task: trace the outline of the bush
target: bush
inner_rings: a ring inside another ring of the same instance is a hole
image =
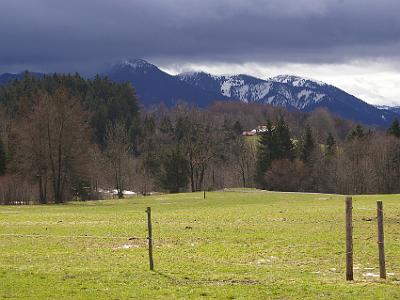
[[[272,190],[283,191],[297,191],[302,190],[302,186],[307,176],[307,171],[304,163],[299,160],[295,160],[284,159],[273,161],[270,168],[266,173],[265,177],[266,183],[268,188]]]

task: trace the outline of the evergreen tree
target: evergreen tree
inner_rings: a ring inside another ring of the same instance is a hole
[[[326,154],[331,155],[333,155],[336,151],[336,142],[332,134],[330,132],[326,140]]]
[[[243,128],[242,124],[238,121],[236,121],[233,126],[233,131],[238,135],[242,134],[243,130]]]
[[[388,130],[387,131],[388,134],[391,135],[396,136],[394,137],[400,138],[400,125],[398,119],[396,118],[392,123]]]
[[[165,155],[162,159],[162,169],[159,180],[161,185],[163,189],[167,190],[172,193],[178,193],[187,188],[189,181],[189,171],[188,162],[184,156],[178,148]]]
[[[123,121],[130,136],[131,143],[136,146],[139,133],[139,106],[137,97],[134,89],[130,83],[125,83],[119,84],[111,82],[108,78],[104,78],[97,76],[92,80],[87,80],[81,77],[77,74],[73,75],[65,75],[61,74],[47,75],[42,78],[35,78],[31,73],[25,72],[22,80],[16,80],[6,85],[0,87],[0,104],[3,104],[12,117],[16,115],[22,107],[32,107],[35,96],[41,93],[53,95],[60,89],[66,89],[71,96],[79,99],[84,110],[88,112],[89,122],[94,132],[94,141],[104,149],[105,143],[106,128],[109,123],[113,124]]]
[[[267,125],[267,130],[261,134],[259,141],[257,154],[256,175],[256,180],[260,187],[265,185],[264,175],[274,160],[287,159],[292,160],[294,157],[294,146],[290,136],[290,131],[288,126],[281,116],[274,128],[268,120]]]
[[[272,145],[271,146],[272,159],[288,159],[292,160],[294,157],[294,146],[290,134],[290,130],[283,117],[280,117],[277,123],[277,125],[273,133]]]
[[[300,151],[300,159],[304,162],[309,162],[310,160],[311,155],[315,147],[315,144],[314,139],[312,135],[312,131],[309,125],[308,124],[305,128],[304,134],[301,141],[300,146],[301,144]]]
[[[270,145],[273,135],[273,128],[271,122],[267,120],[267,130],[261,133],[258,141],[257,150],[256,174],[256,181],[261,188],[264,184],[264,175],[271,163],[271,158]]]
[[[366,135],[365,131],[364,133],[364,128],[362,126],[358,124],[355,128],[354,127],[348,136],[348,140],[350,141],[356,139],[363,139]],[[370,131],[366,134],[371,134],[371,131]]]
[[[6,170],[6,164],[7,160],[6,153],[4,147],[4,145],[1,139],[0,140],[0,176],[5,174]]]
[[[228,120],[224,120],[224,124],[223,124],[222,128],[224,136],[224,143],[227,144],[228,144],[237,139],[237,137],[242,135],[244,129],[239,121],[237,121],[232,124],[232,122],[231,121],[227,119]]]

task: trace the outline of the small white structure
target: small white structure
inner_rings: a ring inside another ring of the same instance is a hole
[[[258,126],[254,129],[250,131],[245,131],[241,134],[244,136],[253,136],[267,131],[267,126],[265,125],[260,125]]]

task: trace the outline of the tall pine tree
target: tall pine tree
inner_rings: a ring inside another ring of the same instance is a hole
[[[314,151],[315,146],[315,142],[312,133],[311,126],[307,125],[304,132],[303,136],[300,142],[300,159],[304,162],[309,162],[313,151]]]
[[[275,127],[273,127],[269,121],[267,124],[267,130],[261,134],[259,141],[257,154],[256,175],[256,181],[260,187],[265,187],[265,182],[264,177],[273,160],[288,159],[292,160],[294,157],[294,146],[290,134],[290,130],[283,117],[280,117]]]
[[[264,184],[264,176],[272,161],[271,157],[271,153],[270,149],[273,136],[273,128],[271,122],[267,120],[266,131],[261,133],[258,141],[257,150],[256,176],[256,181],[261,188]]]
[[[294,146],[291,137],[289,128],[283,117],[281,116],[278,121],[274,131],[273,132],[273,136],[271,148],[272,156],[272,160],[277,159],[288,159],[292,160],[294,157]]]

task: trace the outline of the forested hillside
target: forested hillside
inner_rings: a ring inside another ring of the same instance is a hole
[[[0,203],[59,203],[74,199],[98,199],[104,196],[103,190],[115,190],[118,197],[124,197],[124,189],[146,194],[154,191],[171,192],[214,190],[230,187],[256,187],[269,190],[321,192],[355,194],[400,192],[400,128],[398,122],[394,121],[388,132],[375,131],[336,117],[322,109],[307,113],[261,104],[251,104],[229,101],[216,103],[206,108],[200,108],[183,103],[170,107],[141,108],[133,87],[129,84],[115,84],[106,78],[84,79],[78,75],[55,75],[36,78],[26,73],[23,79],[15,80],[0,88]],[[252,136],[244,136],[242,132],[257,128],[261,125],[266,129]]]
[[[82,109],[91,112],[88,120],[94,131],[95,142],[103,146],[106,132],[106,124],[110,122],[114,123],[119,121],[123,121],[132,136],[132,140],[137,136],[138,130],[139,104],[134,90],[130,84],[117,84],[110,81],[106,78],[97,77],[93,80],[89,80],[82,78],[79,74],[71,75],[56,74],[39,78],[26,72],[24,77],[20,80],[13,80],[7,85],[0,87],[0,102],[11,116],[15,116],[24,105],[33,108],[35,96],[41,93],[53,95],[61,88],[65,89],[71,96],[77,98],[82,106]]]
[[[39,79],[26,73],[22,80],[17,79],[0,88],[1,120],[1,143],[4,150],[3,160],[5,176],[2,177],[1,184],[2,198],[6,201],[16,201],[63,202],[74,196],[89,198],[97,184],[97,179],[93,177],[94,171],[98,165],[98,155],[106,150],[107,136],[116,127],[121,127],[128,137],[127,142],[133,145],[138,142],[139,130],[139,104],[133,88],[130,84],[116,84],[96,76],[95,80],[87,80],[77,75],[59,75],[45,76]]]

